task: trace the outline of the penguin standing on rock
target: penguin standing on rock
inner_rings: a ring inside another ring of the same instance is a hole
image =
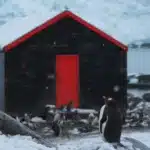
[[[113,98],[109,98],[103,97],[105,100],[105,105],[103,105],[100,111],[99,116],[99,128],[100,132],[103,136],[106,141],[110,143],[120,143],[121,134],[122,128],[122,117],[121,112],[117,105],[117,103]]]

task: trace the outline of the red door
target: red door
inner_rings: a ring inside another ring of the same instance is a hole
[[[64,104],[66,104],[71,101],[73,101],[74,105],[74,107],[78,107],[79,105],[79,59],[78,55],[56,55],[56,106],[59,107]]]

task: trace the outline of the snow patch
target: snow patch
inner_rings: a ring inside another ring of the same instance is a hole
[[[37,144],[31,137],[25,136],[18,136],[20,135],[12,136],[0,135],[0,150],[17,150],[15,149],[20,150],[28,150],[26,149],[31,150],[56,150],[53,148],[54,149],[50,149],[40,144]]]
[[[150,147],[150,132],[149,131],[137,132],[132,132],[132,131],[128,134],[123,135],[125,136],[130,138],[130,137],[140,141],[149,147]]]
[[[0,30],[0,34],[4,36],[0,36],[0,42],[1,48],[2,48],[8,44],[19,38],[25,34],[29,32],[35,28],[39,26],[43,23],[47,21],[49,19],[50,19],[56,15],[57,15],[57,12],[53,12],[47,16],[45,15],[43,16],[42,14],[38,16],[36,15],[32,15],[18,19],[19,18],[16,18],[12,20],[11,20],[5,24],[6,25],[1,26]],[[7,31],[7,35],[6,33]]]
[[[129,83],[132,84],[136,84],[140,81],[136,78],[133,78],[129,80]]]
[[[87,113],[92,114],[97,114],[97,111],[92,109],[82,109],[76,108],[78,109],[73,109],[73,111],[77,110],[77,112],[79,112],[81,114],[89,114]]]
[[[77,138],[68,140],[63,139],[59,139],[59,141],[56,140],[57,148],[57,150],[98,150],[115,150],[111,144],[104,142],[103,138],[99,135],[92,135],[84,138]],[[56,150],[56,148],[48,148],[40,144],[37,144],[35,140],[30,137],[26,136],[19,136],[21,135],[12,136],[0,135],[0,150],[22,150],[27,150],[25,149],[32,150]],[[148,146],[150,146],[149,132],[133,132],[131,133],[123,133],[123,135],[121,141],[122,143],[130,149],[133,150],[132,146],[133,146],[130,142],[124,139],[124,137],[131,137],[137,139],[135,140],[139,140]],[[123,150],[125,149],[121,149],[119,150]]]
[[[38,123],[45,123],[46,121],[39,117],[33,117],[31,120],[31,122]]]

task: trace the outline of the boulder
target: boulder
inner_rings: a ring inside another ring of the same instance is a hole
[[[128,98],[128,103],[129,109],[132,109],[136,107],[139,103],[143,101],[143,99],[139,97],[132,97]]]
[[[145,101],[150,102],[150,93],[146,93],[145,94],[144,93],[142,97]]]
[[[138,97],[136,97],[132,94],[129,93],[128,96],[128,106],[129,106],[126,113],[126,122],[124,126],[125,128],[129,128],[132,127],[130,128],[141,127],[150,127],[150,102],[148,102],[142,98]]]
[[[52,147],[51,142],[45,140],[45,139],[35,132],[27,127],[17,120],[13,118],[4,112],[0,111],[0,131],[1,129],[2,133],[12,135],[17,135],[17,134],[21,135],[25,135],[30,136],[34,138],[39,142],[37,143],[43,144],[48,147]]]

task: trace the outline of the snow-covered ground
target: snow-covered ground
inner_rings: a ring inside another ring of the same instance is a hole
[[[126,138],[127,136],[135,139],[138,140],[143,143],[149,147],[150,147],[150,132],[143,131],[145,132],[141,131],[143,132],[137,132],[129,133],[125,134]]]
[[[103,139],[98,135],[92,135],[87,137],[78,139],[79,138],[77,138],[70,140],[64,139],[59,141],[57,145],[57,150],[114,150],[114,148],[109,144],[105,142],[103,142]],[[56,150],[56,148],[48,148],[40,144],[37,144],[31,137],[23,136],[15,135],[17,136],[10,136],[0,135],[0,150]],[[123,138],[124,137],[131,137],[142,142],[149,147],[150,147],[150,132],[135,132],[131,133],[124,133],[122,137],[122,143],[126,146],[127,146],[132,149],[132,144],[128,141]]]

